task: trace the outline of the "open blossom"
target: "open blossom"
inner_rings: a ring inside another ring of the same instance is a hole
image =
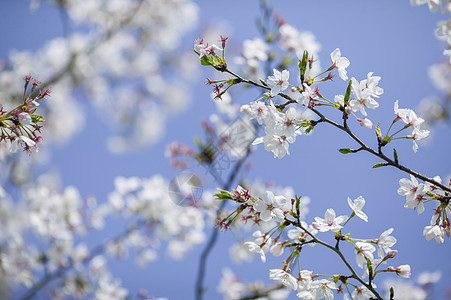
[[[429,130],[420,129],[418,128],[414,128],[414,129],[411,136],[410,137],[413,141],[413,145],[412,147],[414,152],[416,153],[418,149],[418,144],[417,146],[416,140],[420,140],[425,138],[429,136],[430,132]]]
[[[309,106],[311,100],[314,100],[318,98],[313,89],[308,85],[304,83],[304,90],[302,93],[302,97],[298,102],[303,105],[307,107]]]
[[[370,88],[366,85],[367,80],[363,80],[359,83],[355,78],[352,78],[352,82],[351,86],[354,97],[354,99],[350,100],[349,104],[353,111],[360,111],[364,116],[368,116],[367,115],[365,108],[375,109],[379,107],[379,103],[375,101],[372,97],[377,95],[374,87]]]
[[[289,72],[288,70],[284,70],[281,72],[275,69],[273,69],[273,71],[274,75],[268,77],[267,83],[272,87],[271,91],[271,95],[274,96],[278,94],[280,92],[286,89],[289,85],[288,81],[289,77]]]
[[[393,228],[390,228],[382,233],[378,239],[376,245],[377,243],[378,256],[381,258],[385,257],[384,256],[384,250],[387,254],[390,250],[391,252],[391,247],[395,245],[397,241],[395,237],[389,235],[393,232]]]
[[[284,270],[280,269],[271,269],[270,272],[270,279],[274,280],[278,280],[282,282],[283,285],[290,289],[296,290],[297,288],[297,279],[295,278],[290,274]]]
[[[400,187],[398,190],[398,194],[402,196],[406,196],[406,202],[404,207],[412,209],[413,208],[417,208],[418,214],[421,214],[424,210],[424,204],[423,202],[424,196],[430,189],[429,185],[422,184],[424,183],[419,184],[417,180],[414,176],[410,175],[411,181],[404,178],[399,181]]]
[[[274,219],[277,221],[282,221],[284,218],[284,214],[280,207],[284,205],[287,199],[283,196],[275,196],[271,191],[267,191],[265,196],[261,199],[257,200],[254,205],[254,209],[258,212],[260,212],[260,218],[264,221],[268,221]]]
[[[363,286],[357,287],[359,286],[355,286],[355,290],[352,292],[351,296],[352,298],[350,299],[361,300],[365,300],[369,299],[374,298],[374,295],[369,289],[362,285]],[[348,300],[349,298],[347,294],[344,294],[343,300]],[[373,282],[373,287],[377,287],[374,284]]]
[[[204,56],[209,57],[213,55],[217,55],[215,51],[222,51],[223,49],[214,44],[209,45],[203,43],[203,40],[196,40],[194,46],[194,50],[196,50],[199,54],[199,58],[201,58]]]
[[[334,294],[332,290],[337,288],[336,284],[332,281],[326,279],[322,279],[320,280],[316,280],[311,283],[310,288],[314,297],[313,299],[319,299],[326,298],[326,300],[330,300],[334,299]]]
[[[348,217],[344,215],[345,216],[342,216],[336,217],[335,211],[332,209],[327,209],[326,213],[325,211],[324,219],[317,217],[315,217],[315,219],[316,223],[313,223],[314,228],[322,232],[331,231],[335,232],[339,231],[342,227],[340,224],[344,222]]]
[[[418,190],[422,188],[420,187],[424,184],[419,184],[417,179],[412,175],[410,175],[411,181],[407,180],[409,179],[403,178],[399,180],[400,187],[397,192],[398,192],[398,194],[402,196],[406,196],[408,202],[412,200],[416,197]]]
[[[363,207],[365,204],[365,199],[361,196],[360,196],[353,201],[355,202],[352,202],[350,198],[347,199],[349,205],[356,215],[363,220],[367,222],[368,222],[368,218],[366,214],[362,211]]]
[[[437,243],[443,243],[444,241],[444,228],[438,225],[431,225],[425,227],[423,233],[427,240],[435,239]]]
[[[254,253],[260,254],[261,260],[264,264],[266,262],[266,258],[264,250],[263,251],[262,247],[254,242],[245,242],[244,245],[246,245],[249,252]]]
[[[23,112],[18,115],[19,122],[24,126],[26,126],[31,125],[32,121],[31,115],[25,112]]]
[[[270,113],[267,107],[264,102],[258,101],[253,101],[248,104],[244,105],[241,106],[240,111],[247,114],[251,120],[256,118],[259,125],[265,124],[264,123],[264,121],[268,114]]]
[[[422,124],[424,123],[424,119],[418,117],[414,111],[410,109],[399,109],[398,105],[398,101],[396,101],[394,107],[394,111],[397,117],[394,121],[401,120],[408,126],[412,126],[413,129],[412,134],[406,137],[413,140],[413,150],[416,154],[418,148],[416,141],[423,139],[429,136],[430,131],[422,128]]]
[[[371,260],[374,258],[372,253],[376,250],[374,246],[368,243],[358,242],[357,241],[355,246],[356,256],[356,261],[357,265],[361,268],[366,264],[366,260],[367,258]]]
[[[400,109],[398,104],[398,100],[396,100],[394,104],[394,111],[397,117],[397,119],[401,120],[405,123],[407,124],[408,123],[408,119],[407,117],[408,113],[408,109]]]
[[[265,147],[265,151],[270,151],[274,153],[274,157],[276,157],[280,159],[284,157],[286,154],[290,154],[288,149],[289,147],[289,142],[292,143],[295,141],[295,137],[288,137],[284,135],[279,129],[269,127],[265,127],[265,131],[266,135],[263,137],[256,138],[252,144],[254,145],[259,144],[263,142]]]
[[[284,251],[284,247],[283,243],[279,242],[276,242],[271,246],[270,251],[274,256],[280,256],[282,255]]]
[[[17,152],[18,148],[19,148],[19,144],[24,146],[26,150],[27,149],[30,148],[36,145],[36,144],[34,141],[27,137],[22,135],[23,136],[20,136],[13,141],[11,143],[10,148],[10,152],[13,153]]]
[[[331,59],[334,67],[337,68],[339,75],[343,80],[347,80],[348,78],[346,69],[350,64],[349,60],[345,57],[341,57],[341,52],[339,48],[336,48],[331,54]]]
[[[380,87],[378,85],[381,78],[380,76],[373,76],[373,72],[369,72],[367,75],[367,79],[360,81],[360,85],[365,87],[370,93],[370,95],[374,97],[379,98],[379,96],[383,94],[384,90]]]

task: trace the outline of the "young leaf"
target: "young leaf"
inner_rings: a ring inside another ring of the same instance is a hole
[[[207,57],[205,54],[201,59],[201,65],[209,65],[213,66],[214,64],[213,57]]]
[[[338,150],[340,153],[345,154],[353,153],[354,151],[352,149],[348,148],[342,148]]]
[[[389,165],[386,163],[379,163],[375,164],[372,168],[377,168]]]
[[[344,103],[347,107],[349,101],[351,92],[351,88],[352,80],[350,80],[350,81],[347,88],[344,98]]]

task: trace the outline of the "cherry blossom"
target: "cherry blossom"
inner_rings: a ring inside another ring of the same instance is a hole
[[[321,280],[316,280],[311,283],[310,288],[314,297],[314,299],[322,299],[323,297],[327,299],[327,300],[331,300],[334,299],[333,290],[337,289],[337,287],[335,283],[329,280],[323,279],[319,279]]]
[[[366,86],[367,80],[363,80],[359,83],[355,78],[352,78],[352,91],[355,99],[350,100],[349,104],[353,111],[361,111],[362,115],[367,116],[365,109],[365,107],[372,109],[375,109],[379,107],[379,103],[372,98],[375,94],[375,88]]]
[[[378,238],[376,243],[377,245],[378,256],[381,258],[385,257],[384,256],[384,250],[387,254],[390,250],[391,252],[391,247],[395,245],[397,241],[395,237],[389,235],[393,232],[393,228],[390,228],[382,233],[379,238]]]
[[[268,221],[274,218],[277,221],[281,221],[284,219],[284,215],[283,211],[278,207],[282,206],[286,202],[286,198],[282,196],[275,196],[271,191],[267,191],[265,197],[256,201],[254,205],[255,210],[260,213],[260,218],[264,221]]]
[[[331,231],[334,232],[340,231],[342,227],[340,224],[344,222],[348,219],[348,217],[344,215],[342,216],[336,217],[335,211],[331,208],[326,210],[324,217],[324,219],[317,217],[315,217],[315,223],[313,223],[314,228],[315,228],[321,232]]]
[[[350,64],[349,60],[345,57],[341,57],[341,52],[339,48],[336,48],[331,54],[331,59],[334,68],[337,68],[340,78],[346,81],[348,78],[346,69]]]
[[[256,253],[260,255],[261,259],[261,260],[264,264],[266,261],[266,257],[265,253],[263,249],[260,245],[258,245],[254,242],[245,242],[244,245],[246,245],[248,249],[248,251],[252,253]]]
[[[360,196],[353,201],[355,202],[352,202],[350,198],[347,199],[349,205],[355,214],[356,215],[363,220],[367,222],[368,222],[368,218],[367,216],[362,210],[365,204],[365,199],[361,196]]]
[[[424,228],[423,234],[426,238],[427,240],[436,239],[434,240],[438,243],[443,243],[444,241],[444,228],[438,225],[429,225]]]
[[[264,124],[264,120],[267,118],[267,114],[269,114],[269,111],[267,107],[263,102],[259,101],[254,101],[250,103],[242,106],[241,105],[240,111],[247,114],[248,116],[251,120],[256,118],[258,123],[260,125]]]
[[[360,242],[356,242],[355,246],[356,256],[356,261],[357,265],[361,268],[366,264],[367,260],[368,259],[373,260],[374,258],[372,253],[376,250],[374,246],[368,243]]]
[[[290,274],[284,270],[280,269],[271,269],[269,278],[273,280],[277,280],[281,281],[283,285],[290,289],[295,290],[296,290],[298,286],[298,282],[296,278],[295,278]]]
[[[280,92],[285,90],[289,85],[288,81],[289,77],[289,72],[288,70],[284,70],[281,72],[275,69],[273,69],[273,76],[269,76],[267,82],[272,88],[271,89],[271,95],[274,96],[278,94]]]

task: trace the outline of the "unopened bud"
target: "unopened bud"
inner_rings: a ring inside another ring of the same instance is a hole
[[[349,106],[345,106],[344,110],[347,115],[351,114],[352,110],[353,109]]]
[[[397,254],[398,253],[397,250],[392,250],[391,252],[390,250],[384,258],[384,260],[391,259],[389,258],[394,258]]]

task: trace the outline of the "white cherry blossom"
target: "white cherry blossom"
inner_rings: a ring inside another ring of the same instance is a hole
[[[289,80],[289,72],[288,70],[284,70],[281,72],[275,69],[273,69],[273,76],[269,76],[267,80],[268,85],[272,87],[271,91],[271,95],[274,96],[278,94],[280,92],[285,90],[289,85],[288,78]]]
[[[445,231],[444,231],[443,227],[442,227],[438,225],[429,225],[424,228],[423,233],[427,240],[436,239],[434,240],[438,243],[443,243],[444,241],[444,235]]]
[[[349,60],[345,57],[341,57],[341,52],[339,48],[336,48],[331,54],[331,60],[333,64],[334,68],[337,68],[340,78],[346,81],[348,78],[346,69],[350,64]]]
[[[386,254],[387,253],[392,250],[391,247],[395,245],[397,241],[395,237],[389,235],[393,232],[393,228],[390,228],[382,233],[379,238],[378,238],[376,243],[377,247],[378,255],[381,258],[385,257],[384,256],[384,250]]]
[[[296,290],[298,286],[298,282],[296,278],[295,278],[284,270],[280,269],[271,269],[270,272],[270,279],[274,280],[278,280],[282,282],[283,285],[290,289],[295,290]]]
[[[267,191],[265,196],[255,202],[254,207],[255,210],[260,213],[260,218],[264,221],[269,221],[273,219],[280,222],[284,219],[284,214],[280,207],[283,206],[286,201],[286,198],[282,196],[275,196],[271,191]]]
[[[331,208],[326,210],[324,217],[324,219],[317,217],[315,217],[315,219],[316,223],[313,223],[314,228],[315,228],[321,232],[331,231],[334,232],[338,232],[342,227],[340,224],[344,222],[348,219],[348,217],[344,215],[342,216],[336,217],[335,211]]]
[[[360,218],[366,222],[368,222],[368,218],[367,216],[362,210],[365,204],[365,199],[361,196],[360,196],[354,200],[354,203],[349,197],[347,198],[348,204],[356,215]]]

